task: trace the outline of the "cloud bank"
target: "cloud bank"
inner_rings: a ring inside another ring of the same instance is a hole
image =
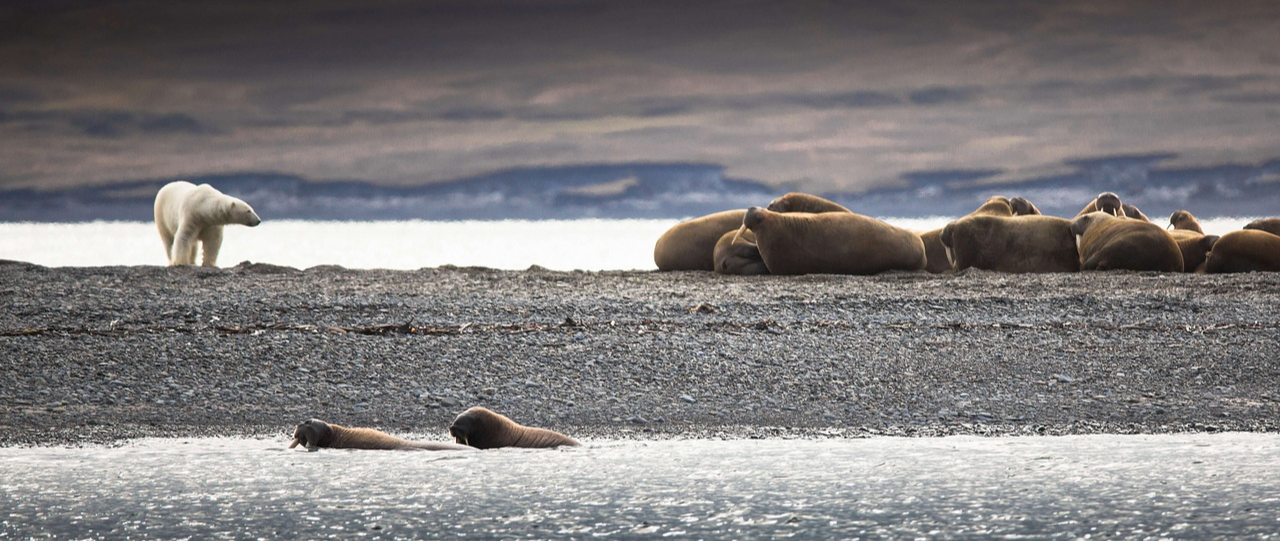
[[[992,183],[1051,175],[1072,160],[1114,155],[1176,154],[1173,166],[1263,162],[1280,154],[1280,54],[1274,46],[1280,6],[1273,2],[1051,2],[1026,1],[835,3],[803,1],[726,2],[468,1],[338,2],[42,2],[0,8],[0,178],[2,188],[75,186],[143,178],[170,178],[244,171],[279,171],[316,179],[362,179],[393,186],[425,184],[513,168],[588,163],[688,162],[721,164],[731,176],[814,191],[855,191],[898,186],[935,171],[982,171]]]

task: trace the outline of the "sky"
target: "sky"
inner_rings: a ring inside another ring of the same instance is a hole
[[[520,167],[639,162],[691,162],[723,165],[727,175],[817,192],[899,186],[924,172],[955,171],[986,181],[1020,180],[1060,173],[1075,159],[1169,153],[1164,167],[1254,164],[1280,156],[1280,2],[1268,1],[811,1],[805,0],[721,1],[218,1],[144,2],[39,0],[0,4],[0,188],[59,188],[107,182],[241,172],[282,172],[317,180],[365,180],[387,185],[423,184]]]

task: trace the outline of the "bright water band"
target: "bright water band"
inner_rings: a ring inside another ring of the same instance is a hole
[[[988,438],[972,437],[706,441],[588,441],[585,447],[559,450],[435,451],[288,451],[286,439],[147,439],[118,448],[0,448],[0,538],[133,539],[287,538],[610,539],[907,539],[1066,538],[1206,539],[1226,535],[1263,540],[1275,535],[1280,504],[1274,489],[1280,485],[1280,436],[1273,434],[1205,434]]]
[[[554,270],[654,270],[653,243],[677,220],[465,221],[448,222],[414,221],[344,222],[265,219],[258,227],[226,226],[219,264],[226,268],[244,261],[273,264],[303,269],[319,265],[336,265],[356,269],[414,269],[446,265],[473,266],[518,270],[537,265]],[[48,266],[166,265],[167,261],[156,227],[151,222],[91,222],[87,223],[0,223],[0,259],[18,260]],[[918,232],[939,228],[955,218],[939,217],[919,219],[886,218],[886,222]],[[1253,217],[1200,220],[1207,234],[1221,234],[1242,228]]]

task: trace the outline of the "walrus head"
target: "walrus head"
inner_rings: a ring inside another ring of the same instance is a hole
[[[485,408],[479,407],[473,407],[458,415],[450,426],[449,430],[456,443],[483,449],[493,447],[490,436],[496,431],[506,431],[503,421],[506,419]]]
[[[295,428],[294,439],[288,448],[294,448],[300,443],[305,447],[309,448],[324,447],[329,445],[333,437],[333,431],[331,427],[323,421],[316,419],[312,419],[302,422]]]
[[[1197,231],[1201,231],[1198,222],[1190,212],[1185,210],[1176,210],[1170,215],[1169,222],[1170,222],[1169,229],[1184,229]]]
[[[1261,230],[1276,235],[1280,235],[1280,218],[1267,218],[1255,220],[1244,226],[1243,229],[1250,230]]]
[[[776,198],[768,204],[766,208],[771,211],[785,213],[791,210],[791,194],[786,194],[786,195]]]
[[[1041,213],[1037,207],[1028,200],[1022,197],[1016,197],[1008,200],[1014,215],[1020,216],[1029,215],[1041,215]]]
[[[1105,192],[1098,195],[1095,201],[1096,210],[1104,212],[1113,216],[1121,217],[1125,215],[1122,202],[1119,196],[1110,192]]]
[[[1110,215],[1103,211],[1096,211],[1078,217],[1071,221],[1070,226],[1071,233],[1077,237],[1077,242],[1079,242],[1081,236],[1092,226],[1100,221],[1114,218],[1114,216]]]
[[[1134,205],[1126,203],[1122,204],[1123,215],[1129,218],[1145,221],[1150,221],[1146,215],[1142,213],[1140,209]]]
[[[1014,214],[1010,200],[1006,197],[1001,195],[996,195],[988,198],[983,205],[973,212],[973,214],[984,214],[1009,216]]]
[[[771,211],[754,206],[749,208],[744,216],[743,225],[748,229],[755,230],[763,221],[766,215],[771,214]]]

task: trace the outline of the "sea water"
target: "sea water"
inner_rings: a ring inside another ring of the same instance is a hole
[[[556,450],[495,450],[479,452],[288,450],[286,436],[264,439],[150,439],[111,448],[0,448],[0,538],[115,539],[394,539],[417,538],[464,539],[982,539],[1135,538],[1139,539],[1278,538],[1280,527],[1280,434],[1225,433],[1133,436],[887,438],[784,440],[587,441],[585,447]]]
[[[359,222],[267,220],[257,227],[226,226],[218,263],[225,268],[248,260],[303,269],[318,265],[337,265],[349,268],[415,269],[445,265],[474,266],[517,270],[536,265],[555,270],[654,270],[653,251],[655,240],[678,220],[589,220],[509,221],[389,221]],[[91,222],[87,223],[0,223],[0,259],[19,260],[47,266],[166,265],[167,259],[157,231],[151,222]],[[937,217],[916,219],[886,218],[886,222],[918,232],[942,227],[954,218]],[[1222,218],[1202,221],[1207,233],[1220,234],[1240,228],[1253,218]]]

